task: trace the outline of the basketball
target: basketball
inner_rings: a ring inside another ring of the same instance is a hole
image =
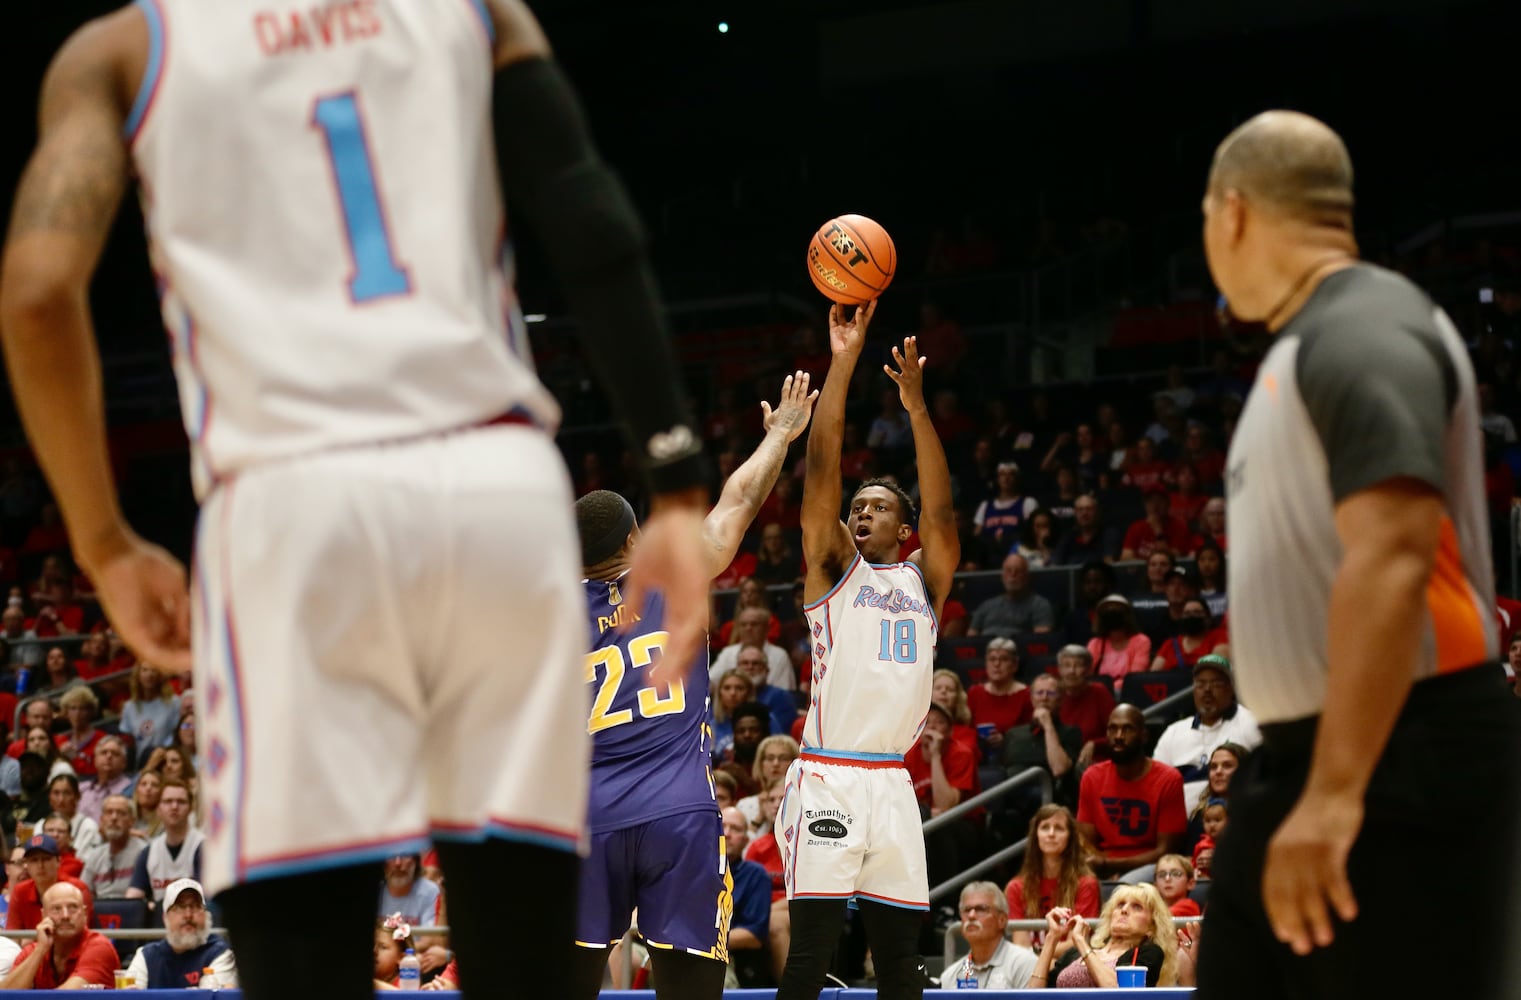
[[[814,284],[827,298],[844,305],[862,305],[879,296],[891,284],[896,268],[896,251],[892,240],[884,229],[873,220],[859,215],[843,215],[827,221],[816,233],[808,248],[808,273]]]

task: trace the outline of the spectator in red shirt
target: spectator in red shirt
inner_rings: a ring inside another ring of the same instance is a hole
[[[112,943],[100,933],[88,929],[90,911],[87,891],[70,883],[59,883],[49,888],[44,896],[46,916],[36,924],[37,938],[22,948],[15,959],[10,972],[0,983],[1,990],[114,988],[115,971],[120,968],[118,953]]]
[[[80,657],[75,660],[73,665],[76,675],[88,681],[111,672],[112,661],[109,636],[104,632],[95,632],[86,637],[80,648]]]
[[[92,726],[99,709],[99,701],[93,691],[84,686],[69,689],[60,700],[60,706],[70,725],[70,731],[55,736],[55,742],[64,758],[68,761],[80,777],[93,777],[96,772],[94,757],[95,745],[104,733]]]
[[[85,925],[93,922],[92,898],[88,887],[79,879],[61,874],[59,848],[54,838],[45,834],[35,834],[25,842],[22,865],[28,877],[12,889],[5,925],[7,930],[28,930],[37,928],[44,916],[41,901],[47,892],[56,885],[62,883],[74,886],[81,892],[86,910]]]
[[[1093,656],[1085,646],[1073,644],[1063,647],[1057,654],[1057,669],[1061,695],[1058,717],[1062,723],[1080,729],[1084,742],[1075,766],[1080,770],[1087,768],[1092,762],[1099,747],[1107,750],[1107,727],[1109,717],[1115,706],[1112,689],[1109,685],[1092,681]]]
[[[786,775],[774,779],[760,794],[760,805],[762,814],[769,817],[772,827],[768,832],[751,840],[744,854],[745,859],[761,864],[771,876],[772,888],[773,914],[779,901],[785,909],[786,899],[782,860],[775,834],[775,820],[786,791]]]
[[[1142,711],[1131,705],[1119,704],[1110,715],[1107,730],[1111,759],[1092,766],[1083,775],[1079,794],[1078,825],[1094,853],[1089,862],[1099,876],[1116,876],[1150,865],[1178,848],[1187,825],[1182,776],[1175,768],[1145,755],[1146,728]]]
[[[1207,501],[1201,511],[1200,518],[1201,533],[1196,541],[1196,546],[1210,540],[1224,553],[1228,552],[1226,528],[1226,506],[1223,498],[1215,497]]]
[[[1159,459],[1156,454],[1156,442],[1150,438],[1143,436],[1137,440],[1131,451],[1130,458],[1125,467],[1123,479],[1123,483],[1142,493],[1148,493],[1158,490],[1165,490],[1168,485],[1167,480],[1170,470],[1167,464]]]
[[[1170,502],[1167,492],[1161,488],[1146,493],[1145,500],[1146,517],[1132,523],[1125,533],[1121,553],[1121,560],[1145,560],[1158,544],[1165,545],[1177,556],[1191,554],[1193,547],[1193,539],[1185,523],[1168,514]]]
[[[56,504],[48,503],[43,505],[40,511],[40,522],[30,530],[20,550],[22,556],[63,551],[68,549],[69,543],[66,529],[61,520],[59,509]]]
[[[985,680],[971,688],[966,695],[974,726],[982,737],[982,741],[989,750],[1001,747],[1005,731],[1030,720],[1032,709],[1028,686],[1017,678],[1019,661],[1017,644],[1011,639],[999,637],[990,640],[985,652],[984,668]]]
[[[921,356],[931,361],[944,376],[953,376],[969,350],[969,343],[959,324],[954,320],[945,316],[937,305],[931,302],[924,302],[920,309],[920,324],[916,335]]]
[[[1189,896],[1196,884],[1194,866],[1188,858],[1178,854],[1169,854],[1157,859],[1154,884],[1174,917],[1199,917],[1202,911],[1199,904]],[[1180,942],[1192,940],[1192,925],[1179,923],[1177,927]]]
[[[20,737],[12,741],[5,752],[12,758],[18,758],[26,749],[26,736],[31,729],[40,728],[50,732],[55,716],[54,708],[47,697],[37,697],[28,701],[23,710],[23,724],[18,729]]]
[[[960,677],[953,670],[939,669],[933,673],[931,700],[942,707],[950,716],[953,722],[951,738],[971,752],[978,761],[981,757],[976,730],[972,725],[967,693],[963,687]]]
[[[874,473],[876,458],[874,452],[865,444],[863,430],[858,422],[851,421],[844,424],[840,467],[845,490],[853,489],[854,485],[871,477]]]
[[[975,757],[952,739],[953,719],[941,705],[931,702],[921,737],[904,756],[904,765],[914,786],[923,819],[938,816],[975,793],[977,788],[977,770]],[[937,885],[966,868],[976,850],[978,826],[975,813],[925,836],[926,862],[930,884]]]
[[[45,595],[34,597],[40,607],[28,626],[40,637],[80,634],[84,629],[84,609],[74,601],[71,584],[64,582],[51,585]]]
[[[1196,522],[1209,498],[1200,491],[1199,475],[1190,463],[1180,463],[1175,470],[1175,488],[1169,495],[1169,503],[1168,512],[1171,517],[1182,522],[1191,532],[1196,526]]]
[[[954,451],[966,442],[978,430],[977,425],[971,416],[961,410],[957,394],[953,390],[943,389],[934,394],[932,410],[932,423],[940,440],[948,452]]]
[[[1029,824],[1026,849],[1021,873],[1009,882],[1005,890],[1011,919],[1042,919],[1055,907],[1064,907],[1084,917],[1098,918],[1101,906],[1101,885],[1086,861],[1075,819],[1065,805],[1048,802],[1036,811]],[[1013,944],[1040,948],[1043,932],[1013,931]]]
[[[754,523],[758,526],[778,525],[785,530],[794,530],[800,528],[800,502],[796,497],[796,479],[790,470],[782,469],[778,473],[776,482],[767,498],[763,501],[757,513]],[[896,406],[896,394],[894,400]]]
[[[1203,425],[1192,421],[1185,432],[1183,444],[1179,457],[1181,461],[1193,467],[1198,476],[1201,489],[1207,490],[1221,482],[1225,463],[1225,456],[1210,444],[1208,434]]]
[[[1223,630],[1213,629],[1213,618],[1205,601],[1199,597],[1191,597],[1184,601],[1178,623],[1179,634],[1166,640],[1158,645],[1151,666],[1152,671],[1183,669],[1192,670],[1193,666],[1207,654],[1229,655],[1227,637]]]
[[[50,814],[42,825],[42,832],[54,839],[59,851],[59,865],[58,870],[61,876],[68,876],[82,881],[84,864],[73,848],[70,830],[70,820],[58,813]]]

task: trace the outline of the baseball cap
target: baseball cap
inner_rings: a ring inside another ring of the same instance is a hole
[[[1197,585],[1201,582],[1199,575],[1193,567],[1186,565],[1175,565],[1167,572],[1167,579],[1177,578],[1191,584]]]
[[[1118,593],[1112,593],[1102,598],[1098,603],[1096,607],[1108,604],[1118,604],[1127,607],[1131,606],[1130,600],[1123,595]]]
[[[204,904],[206,896],[203,887],[197,880],[190,878],[181,878],[169,884],[165,891],[163,906],[165,910],[172,908],[180,896],[187,891],[192,892],[199,896]]]
[[[1214,654],[1209,654],[1199,659],[1191,669],[1194,675],[1205,669],[1213,669],[1220,672],[1229,679],[1233,679],[1231,664],[1225,656]]]
[[[45,834],[38,834],[33,836],[26,841],[23,857],[29,856],[35,853],[41,853],[57,857],[60,853],[55,838]]]

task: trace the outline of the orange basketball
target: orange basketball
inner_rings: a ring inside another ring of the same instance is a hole
[[[896,251],[892,240],[883,228],[871,219],[858,215],[843,215],[828,221],[819,229],[808,248],[808,272],[815,286],[829,299],[845,305],[862,305],[879,296],[891,284],[896,268]]]

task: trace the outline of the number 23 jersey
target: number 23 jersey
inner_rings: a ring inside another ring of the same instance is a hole
[[[812,644],[811,702],[803,734],[803,748],[902,755],[914,744],[923,728],[929,705],[938,628],[921,571],[912,563],[870,564],[857,554],[831,592],[805,608]]]
[[[584,584],[593,646],[585,659],[585,677],[589,690],[588,730],[593,740],[588,828],[594,833],[626,828],[666,816],[704,809],[717,810],[710,770],[712,741],[708,723],[708,655],[705,647],[677,680],[667,685],[649,685],[645,675],[668,635],[663,629],[664,595],[653,591],[641,619],[624,603],[620,582],[586,580]],[[617,630],[625,621],[634,621],[626,633]]]
[[[533,371],[512,286],[491,122],[492,28],[482,5],[465,0],[349,0],[328,4],[277,0],[137,0],[149,29],[148,63],[125,128],[140,184],[153,268],[169,337],[199,495],[217,479],[257,463],[347,446],[380,443],[472,426],[514,411],[544,428],[557,424],[560,411]]]

